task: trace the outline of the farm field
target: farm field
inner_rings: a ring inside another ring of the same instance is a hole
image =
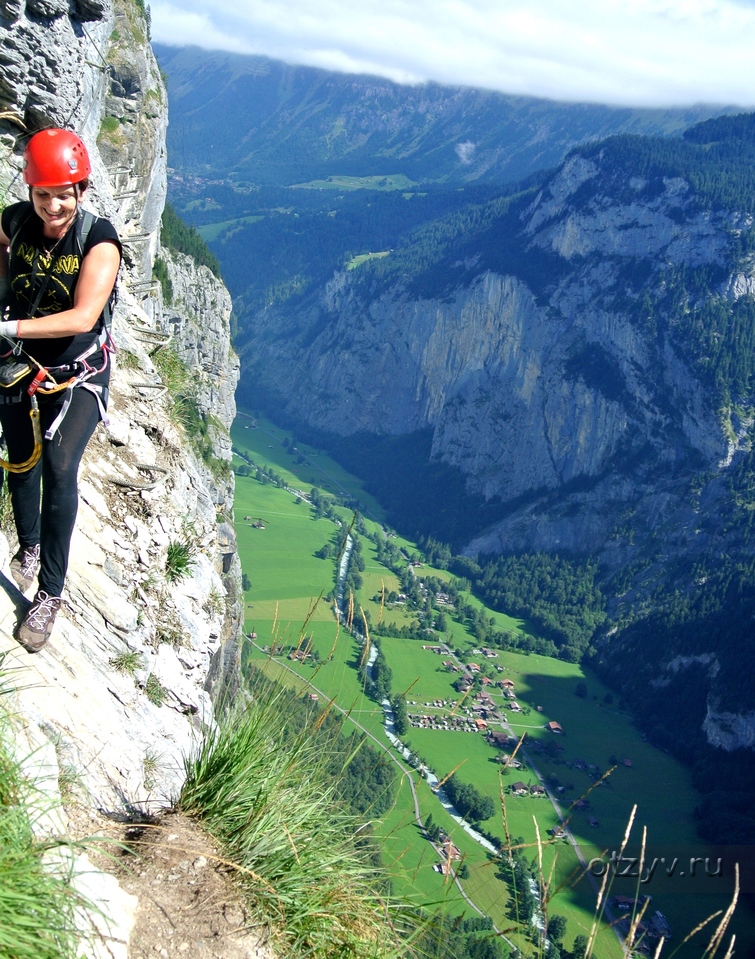
[[[294,188],[303,189],[334,190],[342,192],[364,189],[383,191],[407,190],[416,184],[404,174],[362,176],[334,175],[326,178],[293,185]]]
[[[343,493],[360,502],[361,512],[380,523],[384,520],[383,510],[377,500],[365,491],[360,481],[320,451],[296,440],[292,434],[276,426],[266,419],[240,411],[231,429],[232,441],[235,447],[252,452],[257,461],[280,472],[291,488],[316,485],[326,491]]]
[[[211,243],[215,241],[222,232],[226,231],[230,231],[234,232],[240,229],[245,225],[258,222],[264,218],[259,215],[248,215],[236,219],[223,221],[209,224],[197,228],[198,233],[206,243]]]
[[[500,689],[491,692],[513,736],[527,735],[517,758],[526,760],[524,768],[500,774],[499,751],[478,732],[411,728],[402,739],[441,779],[458,767],[457,776],[494,800],[497,813],[482,825],[492,835],[504,840],[503,811],[510,836],[522,836],[531,860],[537,856],[535,821],[544,841],[559,819],[548,797],[512,796],[508,787],[514,782],[539,783],[535,768],[550,787],[564,815],[583,796],[588,806],[568,812],[570,827],[586,862],[618,847],[633,805],[639,805],[633,838],[648,828],[650,857],[675,851],[680,859],[707,854],[695,836],[693,814],[696,799],[686,769],[641,739],[629,716],[615,705],[607,687],[577,664],[504,650],[487,662],[495,677],[513,680],[521,713],[508,710]],[[363,652],[351,635],[337,625],[327,596],[334,587],[334,561],[316,558],[315,552],[344,533],[353,518],[350,510],[337,506],[341,529],[330,519],[315,518],[312,506],[296,494],[250,476],[236,476],[236,529],[242,566],[252,585],[245,598],[245,633],[256,633],[255,644],[244,653],[269,674],[316,689],[322,701],[332,700],[389,751],[415,783],[423,817],[431,813],[459,849],[471,872],[462,887],[501,929],[510,926],[508,893],[487,853],[453,821],[418,774],[399,759],[384,733],[382,708],[366,696],[357,669]],[[397,891],[416,902],[444,902],[452,914],[472,914],[456,889],[431,867],[439,858],[417,827],[408,779],[403,775],[395,806],[376,827]],[[326,476],[332,488],[361,500],[359,484],[322,454],[296,442],[302,464],[289,451],[291,436],[264,423],[245,430],[251,421],[241,417],[233,429],[234,446],[257,465],[275,470],[292,489],[306,492]],[[391,669],[393,694],[404,693],[410,704],[446,700],[449,712],[463,697],[452,687],[457,675],[443,667],[444,657],[424,648],[421,640],[374,635]],[[700,920],[728,901],[713,880],[661,879],[657,870],[649,884],[639,887],[666,916],[674,932],[674,946]],[[417,615],[399,606],[383,607],[381,592],[400,591],[399,577],[378,561],[374,542],[362,537],[363,583],[355,599],[375,622],[409,625]],[[561,889],[548,910],[567,917],[566,948],[590,923],[595,894],[586,879],[574,889]],[[476,641],[450,614],[444,635],[430,636],[424,646],[444,641],[463,654],[463,663],[479,659]],[[560,842],[545,846],[543,860],[548,870],[555,855],[554,886],[566,878],[578,862],[572,846]],[[609,931],[599,938],[598,959],[620,955],[617,938]],[[271,659],[271,651],[284,645],[310,651],[308,660]],[[530,632],[527,622],[486,609],[504,629]],[[450,582],[450,573],[423,566],[414,573]],[[616,880],[615,892],[635,896],[637,881]],[[412,556],[417,547],[397,537],[394,542]],[[561,736],[544,729],[549,720],[563,727]],[[590,788],[612,765],[616,767],[600,787]],[[465,601],[484,609],[477,599],[463,593]],[[367,533],[374,532],[376,523],[365,517]],[[379,504],[371,503],[370,513],[380,516]],[[692,947],[678,956],[701,954]]]

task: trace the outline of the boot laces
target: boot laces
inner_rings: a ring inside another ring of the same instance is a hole
[[[40,591],[37,596],[35,606],[30,611],[26,619],[27,625],[36,631],[43,631],[51,619],[54,617],[58,610],[61,602],[60,597],[52,597],[43,591]]]
[[[36,572],[36,568],[40,557],[40,547],[38,543],[37,545],[24,549],[21,558],[21,562],[20,566],[21,572],[24,576],[29,576]]]

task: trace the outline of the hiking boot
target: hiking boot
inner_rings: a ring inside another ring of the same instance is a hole
[[[23,593],[29,588],[37,575],[40,567],[40,544],[29,547],[20,548],[10,561],[10,572],[20,589]]]
[[[18,641],[31,653],[39,651],[47,642],[51,635],[56,615],[60,608],[62,601],[61,597],[52,597],[42,590],[38,590],[33,601],[24,618],[17,628],[15,634]]]

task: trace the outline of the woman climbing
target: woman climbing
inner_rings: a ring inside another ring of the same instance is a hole
[[[24,180],[29,188],[29,201],[7,206],[0,221],[0,303],[7,302],[8,318],[0,321],[0,353],[12,352],[0,370],[0,422],[8,450],[8,482],[19,547],[10,564],[13,577],[24,592],[38,575],[38,591],[14,635],[29,652],[36,652],[48,642],[60,606],[78,503],[77,472],[84,450],[100,418],[105,416],[109,375],[109,310],[121,259],[121,244],[112,223],[82,210],[79,204],[87,188],[91,166],[86,147],[78,136],[64,129],[47,129],[32,136],[24,153]]]

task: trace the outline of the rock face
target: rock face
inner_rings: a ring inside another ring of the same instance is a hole
[[[168,308],[151,274],[160,247],[159,224],[166,191],[165,136],[168,100],[148,43],[145,17],[132,2],[30,0],[2,3],[1,141],[9,160],[0,165],[0,177],[11,198],[26,194],[19,173],[25,131],[52,125],[70,126],[83,136],[92,157],[93,173],[87,202],[114,221],[125,247],[113,328],[116,345],[108,426],[100,424],[85,455],[80,475],[80,504],[62,610],[51,643],[37,656],[28,656],[12,638],[13,627],[27,606],[8,575],[8,561],[16,546],[11,522],[0,536],[0,562],[5,573],[0,600],[0,649],[17,685],[18,749],[36,756],[37,771],[54,787],[64,770],[74,773],[79,791],[100,808],[120,813],[158,807],[175,799],[202,723],[213,721],[213,698],[234,689],[241,608],[241,578],[231,519],[233,491],[228,430],[234,416],[238,362],[230,345],[230,297],[223,286],[186,257],[166,253],[177,297]],[[158,350],[173,349],[195,371],[194,396],[199,412],[213,416],[203,457],[178,423],[172,396],[160,383]],[[121,927],[111,945],[129,937]]]
[[[659,503],[677,495],[663,481],[678,485],[679,470],[701,460],[714,469],[728,456],[729,440],[708,392],[671,338],[647,336],[629,313],[603,294],[620,286],[621,259],[639,256],[688,265],[720,265],[732,219],[687,213],[685,184],[669,181],[662,194],[642,199],[647,185],[636,181],[630,202],[618,203],[602,196],[593,203],[574,205],[574,195],[598,173],[598,163],[578,156],[568,163],[520,216],[521,243],[548,256],[556,279],[545,292],[515,275],[468,266],[464,281],[441,298],[413,296],[400,281],[370,298],[356,272],[337,276],[314,304],[293,314],[270,308],[253,318],[254,337],[244,353],[248,376],[282,397],[287,414],[341,436],[359,432],[398,434],[429,428],[433,433],[432,457],[463,470],[469,490],[505,502],[531,501],[499,527],[481,533],[469,546],[470,552],[521,549],[565,549],[583,553],[605,544],[604,562],[614,565],[612,535],[628,507],[650,518],[658,514]]]
[[[162,256],[166,263],[172,287],[171,304],[163,304],[162,315],[174,339],[175,350],[191,371],[199,407],[203,415],[213,417],[216,436],[214,443],[217,455],[230,463],[231,450],[228,432],[236,414],[235,391],[239,376],[239,361],[231,345],[230,321],[232,306],[229,292],[207,267],[197,265],[191,257],[163,249]],[[228,504],[232,504],[232,489]]]

